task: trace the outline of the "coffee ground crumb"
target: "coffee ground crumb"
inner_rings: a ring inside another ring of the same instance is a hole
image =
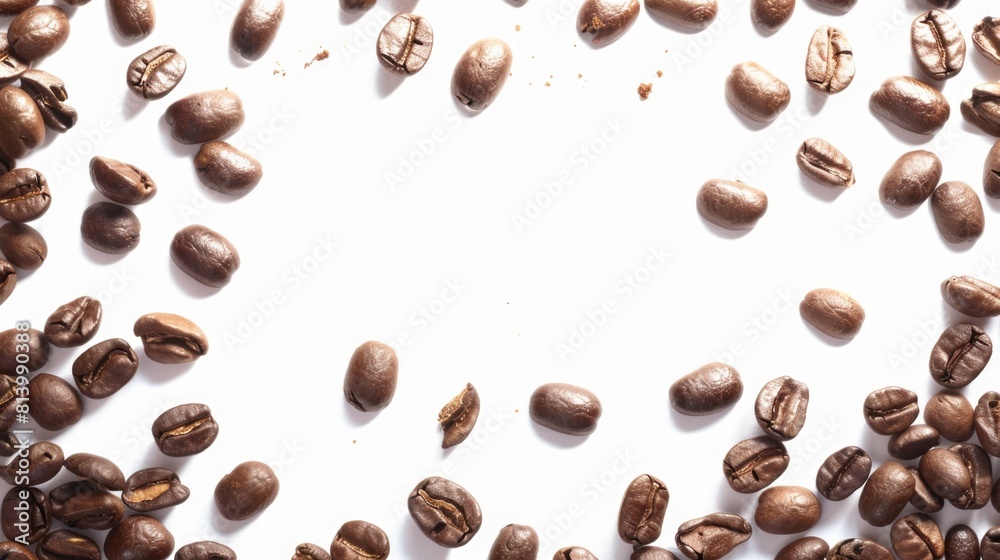
[[[658,70],[657,69],[656,74],[658,78],[662,77],[663,73],[662,70]]]
[[[643,100],[647,99],[652,89],[652,83],[640,83],[637,91],[640,98]]]
[[[324,49],[319,52],[309,61],[305,63],[303,67],[304,69],[308,68],[315,62],[325,60],[329,57],[329,51],[326,49]]]

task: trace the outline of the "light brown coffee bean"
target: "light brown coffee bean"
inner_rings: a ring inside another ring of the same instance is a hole
[[[981,202],[973,189],[965,183],[960,181],[950,181],[942,184],[935,189],[931,197],[931,206],[938,229],[944,239],[951,243],[974,242],[982,236],[985,226],[985,216]]]
[[[754,22],[769,31],[774,31],[780,28],[786,24],[792,16],[795,6],[795,0],[751,0],[751,16]]]
[[[932,10],[919,15],[911,25],[911,49],[921,70],[931,78],[937,80],[949,78],[959,73],[963,68],[966,51],[966,43],[960,27],[948,13],[942,10]]]
[[[890,461],[882,464],[871,474],[862,490],[858,504],[859,513],[862,519],[874,526],[881,527],[890,525],[896,518],[908,503],[915,490],[915,483],[911,474],[899,463]]]
[[[940,159],[932,152],[924,150],[916,150],[905,153],[896,160],[884,176],[879,187],[879,195],[882,202],[900,209],[909,209],[917,207],[930,197],[940,181],[943,169]],[[1000,181],[998,181],[998,196],[1000,196]]]
[[[800,313],[804,320],[821,332],[834,338],[843,339],[851,339],[859,332],[865,319],[865,312],[859,303],[850,296],[837,290],[826,288],[818,288],[807,293],[799,307]]]
[[[1000,21],[989,16],[986,16],[974,26],[972,35],[973,43],[976,48],[982,55],[995,64],[1000,65]]]
[[[906,76],[895,76],[885,80],[871,96],[869,102],[871,110],[888,121],[904,129],[918,134],[931,135],[941,130],[950,116],[950,106],[946,98],[939,91],[916,79]]]
[[[725,89],[726,97],[729,102],[739,113],[752,120],[760,122],[769,122],[775,120],[778,116],[788,105],[790,101],[790,91],[786,83],[755,62],[743,62],[734,66],[726,80]]]
[[[207,187],[221,193],[238,196],[246,195],[257,186],[263,177],[263,170],[259,161],[248,154],[223,141],[211,141],[202,145],[195,157],[194,163],[199,180]]]
[[[164,364],[175,364],[192,362],[205,355],[209,349],[208,340],[203,330],[192,321],[179,315],[168,313],[150,313],[140,317],[134,324],[133,334],[141,338],[144,351],[147,357],[156,362]]]
[[[995,136],[1000,136],[1000,82],[991,82],[978,85],[973,88],[971,98],[962,101],[960,108],[961,113],[964,119],[988,134]]]
[[[709,26],[717,16],[719,7],[718,0],[644,0],[644,5],[647,11],[654,16],[683,27],[694,29],[703,29]]]
[[[826,186],[837,188],[848,188],[856,182],[852,164],[848,158],[830,143],[820,138],[811,138],[804,141],[796,154],[796,162],[801,171],[813,180]]]
[[[1000,198],[1000,139],[993,146],[988,153],[984,163],[983,176],[984,193],[991,198]]]
[[[474,111],[483,110],[495,101],[508,77],[513,61],[512,53],[508,44],[499,39],[481,39],[468,48],[458,61],[453,72],[451,86],[452,95],[463,105]]]
[[[577,20],[577,29],[595,45],[603,45],[615,41],[627,32],[637,20],[639,11],[639,0],[584,0],[578,13]]]
[[[821,516],[821,506],[817,497],[808,489],[798,486],[777,486],[764,490],[759,496],[754,518],[757,525],[762,531],[773,534],[785,535],[807,531],[817,524]]]
[[[813,90],[826,94],[836,94],[847,88],[853,80],[855,75],[855,66],[852,47],[842,32],[838,29],[824,24],[814,32],[808,47],[805,68],[806,81]]]
[[[942,296],[945,302],[958,311],[973,317],[991,317],[1000,315],[1000,288],[991,284],[969,276],[953,276],[942,282],[941,287]]]
[[[766,212],[768,204],[767,195],[762,191],[740,182],[721,179],[711,179],[702,185],[697,194],[697,208],[702,217],[716,225],[727,229],[736,230],[752,229]]]

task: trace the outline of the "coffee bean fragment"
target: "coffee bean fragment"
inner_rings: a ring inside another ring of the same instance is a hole
[[[366,521],[356,520],[344,523],[337,532],[330,546],[330,560],[383,560],[389,556],[390,550],[390,543],[387,535],[382,529],[375,525]]]
[[[672,553],[664,548],[648,545],[634,549],[628,560],[677,560],[677,557]],[[488,560],[497,560],[492,558],[491,558]]]
[[[84,212],[81,221],[80,230],[83,241],[92,248],[100,252],[108,254],[124,254],[133,250],[141,240],[141,224],[137,215],[127,207],[109,202],[97,202],[88,207]]]
[[[260,513],[269,507],[277,497],[280,485],[276,474],[267,464],[256,461],[248,461],[238,465],[220,480],[214,491],[214,500],[218,510],[225,519],[234,521],[248,519]]]
[[[0,304],[6,301],[12,294],[17,283],[17,273],[13,264],[4,259],[0,258]]]
[[[941,80],[952,77],[960,72],[965,64],[966,44],[961,29],[952,17],[944,10],[931,10],[918,16],[911,25],[911,49],[919,67],[932,79]]]
[[[192,362],[205,355],[208,350],[208,340],[203,330],[192,321],[175,313],[148,313],[137,319],[133,327],[133,334],[141,338],[145,355],[153,361],[164,364],[175,364]]]
[[[674,382],[669,389],[669,397],[672,407],[683,415],[700,416],[717,413],[733,405],[743,394],[743,384],[738,371],[733,367],[721,362],[713,362],[705,365],[685,375]]]
[[[401,13],[396,15],[387,22],[379,34],[376,44],[376,52],[378,60],[383,67],[397,75],[405,76],[415,74],[421,70],[429,59],[433,46],[433,30],[426,18],[408,13]]]
[[[869,455],[861,448],[854,446],[847,446],[831,454],[822,464],[817,472],[816,485],[818,492],[826,498],[832,501],[839,501],[845,499],[862,487],[868,478],[871,471],[872,461]]]
[[[916,79],[908,76],[894,76],[883,81],[879,88],[870,96],[869,105],[873,112],[890,122],[908,131],[925,135],[933,135],[942,129],[950,115],[950,106],[946,98],[939,91]]]
[[[540,425],[558,432],[575,436],[584,436],[593,433],[596,429],[603,410],[598,397],[590,391],[584,388],[564,383],[550,383],[539,386],[532,394],[529,403],[529,412],[531,419]]]
[[[834,338],[841,339],[851,339],[859,332],[865,319],[865,312],[859,303],[850,296],[837,290],[826,288],[819,288],[810,291],[806,294],[799,307],[800,314],[804,320],[821,332]]]
[[[940,181],[943,169],[940,159],[932,152],[924,150],[916,150],[905,153],[898,158],[884,176],[879,187],[879,195],[882,202],[900,209],[909,209],[917,207],[930,197]]]
[[[717,226],[732,230],[745,230],[754,228],[758,221],[766,212],[768,205],[767,194],[760,190],[740,182],[721,179],[711,179],[702,185],[697,194],[697,208],[701,216]]]
[[[169,45],[162,45],[153,48],[135,58],[130,64],[126,73],[126,84],[132,92],[143,99],[154,100],[162,98],[169,94],[180,82],[186,72],[187,65],[186,60],[175,48]]]
[[[389,405],[395,393],[398,379],[398,359],[394,350],[387,344],[375,341],[367,341],[358,347],[351,356],[344,379],[344,394],[347,401],[359,411],[377,411],[383,409]]]
[[[456,64],[452,75],[451,92],[461,105],[475,111],[483,110],[495,101],[507,79],[512,65],[513,57],[510,47],[501,39],[481,39],[468,48]]]
[[[297,545],[291,560],[332,560],[330,554],[320,546],[313,543],[302,543]]]
[[[143,171],[136,166],[105,157],[95,156],[89,163],[90,176],[93,184],[100,193],[115,202],[127,205],[136,205],[146,202],[155,196],[157,188],[155,182]]]
[[[806,81],[811,88],[820,93],[832,95],[845,90],[853,81],[855,74],[855,66],[852,47],[841,30],[824,24],[815,31],[808,46],[805,70]]]
[[[2,0],[0,3],[0,17],[15,16],[27,9],[39,3],[38,0]]]
[[[461,443],[470,435],[474,427],[480,411],[480,399],[478,393],[470,382],[463,390],[443,407],[438,416],[438,420],[444,431],[442,448],[448,448]]]
[[[1000,393],[993,391],[988,391],[982,395],[975,408],[974,415],[975,431],[980,444],[989,454],[995,457],[1000,457]]]
[[[35,220],[44,215],[51,205],[51,193],[45,177],[42,173],[30,168],[17,168],[0,176],[0,217],[7,221],[23,223]]]
[[[992,198],[1000,198],[1000,140],[998,140],[989,151],[984,162],[983,175],[983,181],[984,191],[986,195]]]
[[[431,540],[442,547],[451,548],[463,546],[473,538],[480,528],[482,521],[482,514],[478,503],[466,489],[454,482],[440,477],[430,477],[418,483],[409,496],[407,504],[411,516],[421,532]]]
[[[26,61],[18,58],[10,44],[6,31],[0,31],[0,86],[10,84],[17,80],[30,66],[30,61]]]
[[[753,493],[770,485],[787,469],[789,462],[789,456],[784,445],[768,436],[759,436],[738,442],[727,453],[723,462],[723,472],[730,487],[734,490],[741,493]]]
[[[559,549],[553,556],[553,560],[598,560],[594,554],[585,548],[578,546],[571,546]]]
[[[734,66],[726,80],[725,87],[726,98],[734,109],[752,121],[771,122],[790,104],[790,91],[788,85],[758,63],[750,61],[740,63]]]
[[[847,157],[830,143],[820,138],[809,138],[801,144],[796,156],[796,162],[801,171],[813,180],[823,185],[836,188],[848,188],[856,182],[852,164]]]
[[[1000,527],[994,527],[986,531],[980,543],[980,553],[983,560],[1000,560]]]
[[[680,525],[675,536],[675,541],[681,553],[691,560],[717,560],[727,555],[750,538],[752,533],[752,529],[749,523],[738,515],[726,513],[714,513],[703,517],[690,520]]]
[[[941,287],[942,296],[945,302],[958,311],[973,317],[991,317],[1000,315],[1000,288],[978,279],[968,276],[953,276],[942,282]]]

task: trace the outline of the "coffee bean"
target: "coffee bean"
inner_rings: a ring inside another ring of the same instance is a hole
[[[505,42],[499,39],[482,39],[470,46],[458,61],[453,72],[451,84],[451,92],[461,105],[475,111],[483,110],[493,103],[503,87],[509,75],[513,60],[510,48]]]
[[[463,546],[473,538],[480,528],[482,521],[481,511],[478,503],[466,489],[454,482],[440,477],[430,477],[420,482],[409,495],[408,508],[412,518],[423,534],[440,546],[450,548]]]
[[[113,201],[121,204],[132,205],[141,204],[151,199],[156,193],[157,188],[155,182],[143,171],[133,165],[112,159],[98,156],[91,159],[89,166],[91,180],[96,189],[102,194]]]
[[[936,429],[946,439],[956,442],[967,441],[974,433],[974,413],[973,408],[967,398],[960,393],[949,391],[940,391],[928,400],[924,408],[924,418],[925,422]]]
[[[347,401],[359,411],[377,411],[383,409],[389,405],[394,395],[398,379],[398,359],[395,352],[389,345],[375,341],[367,341],[358,347],[352,355],[345,374],[344,385],[344,394]]]
[[[594,432],[602,413],[602,405],[595,394],[586,389],[565,383],[550,383],[539,386],[531,395],[529,405],[529,415],[537,424],[561,433],[577,436],[584,436]]]
[[[241,127],[245,119],[242,101],[239,96],[228,90],[210,90],[189,95],[171,104],[165,112],[165,121],[171,128],[171,135],[174,140],[183,144],[199,144],[223,138],[232,134]]]
[[[1000,288],[988,283],[969,276],[953,276],[943,282],[941,286],[941,291],[944,301],[959,312],[975,317],[991,317],[1000,315]]]
[[[936,7],[941,8],[948,9],[952,8],[958,4],[961,0],[925,0],[930,4]]]
[[[911,48],[918,65],[924,73],[934,80],[941,80],[952,77],[962,70],[966,52],[966,44],[961,30],[953,18],[942,10],[931,10],[918,16],[911,25]]]
[[[991,455],[995,457],[1000,457],[1000,393],[993,391],[988,391],[980,398],[974,412],[975,431],[981,446]]]
[[[8,431],[0,432],[0,456],[9,457],[13,456],[20,451],[23,444],[17,435]],[[0,376],[0,380],[5,378],[9,381],[8,389],[12,386],[17,386],[13,379],[7,376]],[[11,414],[10,424],[12,425],[14,420]],[[0,407],[6,406],[6,404],[0,404]],[[9,392],[5,390],[4,396]],[[9,393],[13,396],[13,391]],[[7,430],[11,427],[7,425]],[[12,397],[10,400],[13,401]]]
[[[663,548],[652,546],[645,546],[634,549],[628,560],[677,560],[676,556],[669,551]],[[488,560],[496,560],[491,558]]]
[[[856,182],[852,164],[839,150],[825,140],[818,138],[809,138],[801,145],[796,156],[796,162],[801,171],[813,180],[826,186],[838,188],[848,188]]]
[[[312,543],[303,543],[296,546],[296,548],[291,560],[332,560],[330,554],[320,546]]]
[[[111,529],[121,520],[125,512],[125,507],[119,497],[86,481],[76,481],[60,485],[52,489],[49,493],[50,508],[53,517],[72,528],[103,530]]]
[[[182,546],[177,550],[173,560],[236,560],[237,556],[234,550],[227,546],[217,542],[211,541],[198,541]],[[292,560],[300,560],[295,556]]]
[[[51,193],[44,175],[34,169],[26,168],[17,168],[0,176],[0,218],[12,222],[26,222],[35,220],[45,214],[51,203]]]
[[[45,339],[53,346],[61,348],[75,347],[89,342],[95,335],[101,324],[103,312],[100,301],[88,296],[82,296],[60,306],[47,318],[44,329]]]
[[[979,543],[979,539],[974,531],[966,525],[957,525],[949,529],[945,537],[945,555],[950,560],[979,560],[980,556]]]
[[[340,5],[342,10],[347,13],[356,14],[364,13],[370,9],[375,5],[376,0],[340,0]]]
[[[31,396],[30,415],[39,426],[50,431],[60,431],[78,422],[82,416],[83,406],[81,397],[71,385],[59,377],[46,373],[36,373],[29,382],[29,392]]]
[[[0,258],[0,304],[4,303],[12,294],[15,288],[17,281],[17,274],[14,265],[5,259]]]
[[[940,435],[936,429],[925,424],[913,424],[890,438],[888,444],[888,452],[890,456],[902,460],[910,460],[917,459],[927,451],[940,443]]]
[[[34,6],[23,11],[12,20],[7,31],[9,42],[15,54],[21,59],[29,62],[50,56],[61,48],[68,39],[70,31],[70,23],[65,11],[57,6],[45,5],[47,6]]]
[[[1000,136],[1000,83],[984,83],[973,88],[971,98],[962,101],[960,108],[961,113],[964,119],[988,134],[995,136]]]
[[[995,527],[988,530],[984,535],[980,543],[980,553],[983,560],[1000,560],[1000,528]]]
[[[788,376],[784,376],[773,380],[764,385],[757,397],[755,405],[755,416],[758,424],[766,434],[780,441],[787,441],[797,436],[804,425],[809,401],[809,389],[805,384]]]
[[[66,132],[76,124],[78,116],[77,111],[64,102],[68,99],[68,94],[62,80],[55,76],[44,71],[31,69],[24,72],[21,77],[21,88],[31,96],[39,109],[44,123],[49,128],[60,133]]]
[[[762,191],[740,182],[721,179],[711,179],[702,185],[697,194],[697,209],[704,218],[716,225],[727,229],[736,230],[752,229],[766,212],[768,205],[767,195]]]
[[[991,492],[991,496],[990,501],[992,506],[996,511],[1000,512],[1000,477],[994,485]]]
[[[128,342],[123,339],[117,338],[103,341],[92,346],[82,353],[72,364],[72,373],[77,387],[83,395],[95,399],[102,399],[111,396],[131,380],[138,368],[138,358]]]
[[[141,338],[144,352],[149,359],[162,364],[175,364],[193,362],[208,352],[208,341],[204,331],[193,322],[181,316],[168,313],[150,313],[140,317],[134,324],[133,334]]]
[[[882,202],[900,209],[908,209],[917,207],[930,197],[940,181],[943,169],[940,159],[932,152],[924,150],[914,150],[906,153],[899,157],[885,175],[879,187],[879,195]]]
[[[998,140],[989,151],[984,163],[983,176],[983,183],[985,194],[992,198],[1000,198],[1000,140]]]
[[[876,527],[882,527],[890,525],[896,518],[907,504],[915,491],[915,483],[913,478],[903,465],[891,461],[882,464],[872,472],[862,490],[858,504],[859,513],[862,519]]]
[[[938,229],[945,240],[952,243],[973,242],[983,235],[985,223],[985,218],[981,202],[973,189],[965,183],[958,181],[951,181],[942,184],[936,188],[931,197],[931,206]]]
[[[17,416],[17,404],[18,386],[14,377],[6,375],[0,375],[0,427],[5,433],[12,428]],[[12,455],[23,447],[18,438],[14,437],[12,452],[6,456]]]
[[[896,560],[890,551],[878,543],[862,538],[854,538],[841,541],[832,546],[825,560]]]
[[[501,529],[490,550],[487,560],[535,560],[538,554],[539,546],[539,538],[535,530],[530,526],[514,524],[508,524]]]
[[[470,382],[463,390],[443,407],[438,416],[438,420],[444,431],[442,448],[448,448],[461,443],[471,434],[479,415],[480,409],[480,399],[478,393]]]
[[[919,134],[930,135],[937,133],[947,121],[950,115],[950,106],[947,100],[939,91],[916,79],[906,76],[895,76],[885,80],[871,96],[869,102],[871,111],[903,129]]]
[[[952,505],[959,509],[983,509],[989,501],[993,483],[992,476],[992,467],[990,457],[983,448],[977,445],[968,443],[953,444],[948,449],[959,456],[963,461],[970,475],[971,485],[959,498],[951,500]]]
[[[93,540],[86,536],[69,530],[61,529],[46,534],[37,545],[36,551],[38,560],[103,560],[101,549]]]
[[[388,537],[382,529],[371,523],[359,520],[345,522],[336,533],[330,547],[330,560],[383,560],[389,556],[390,546]]]
[[[833,289],[825,288],[820,288],[809,291],[805,296],[799,307],[800,314],[804,320],[821,332],[831,337],[839,339],[851,339],[859,332],[865,319],[865,312],[859,303],[847,294]]]
[[[41,331],[31,328],[25,331],[12,328],[0,332],[0,370],[0,374],[15,375],[26,367],[29,372],[37,370],[45,366],[48,360],[51,347]],[[20,354],[27,354],[27,361],[17,359]]]
[[[141,235],[141,224],[135,213],[127,207],[109,202],[97,202],[88,207],[83,213],[80,229],[83,240],[87,245],[98,251],[108,254],[122,254],[130,252],[138,245]]]
[[[173,457],[183,457],[197,454],[207,449],[214,442],[218,435],[219,427],[207,405],[196,403],[175,406],[162,413],[153,423],[151,429],[154,440],[157,446],[163,454]]]
[[[48,499],[43,491],[34,487],[16,486],[9,489],[0,504],[0,528],[5,536],[11,540],[17,540],[21,543],[33,544],[42,539],[51,527],[51,517]]]
[[[734,109],[749,119],[760,122],[771,122],[788,106],[790,99],[790,91],[786,83],[755,62],[743,62],[734,66],[726,80],[725,93],[727,99]]]
[[[79,478],[90,483],[99,489],[106,489],[119,491],[124,489],[126,480],[120,468],[111,461],[103,457],[88,453],[75,453],[65,458],[64,467]]]
[[[220,234],[202,225],[190,225],[180,230],[174,235],[170,249],[172,260],[180,269],[200,283],[213,288],[220,288],[228,285],[241,264],[238,252],[231,242]]]
[[[64,460],[64,454],[60,446],[52,442],[41,441],[28,446],[26,455],[19,454],[7,465],[0,469],[0,479],[13,486],[21,486],[29,484],[37,485],[45,483],[55,477],[62,468]]]
[[[118,34],[125,40],[137,40],[145,37],[153,31],[156,21],[155,10],[152,0],[108,0],[111,19],[113,25]]]
[[[780,550],[773,560],[824,560],[830,548],[826,541],[818,537],[804,537],[791,542]]]
[[[167,45],[162,45],[153,48],[135,58],[129,65],[126,75],[126,82],[130,90],[143,99],[152,100],[163,98],[177,86],[186,73],[186,60],[174,47]]]
[[[387,22],[379,34],[376,45],[376,52],[377,58],[382,66],[393,73],[404,76],[415,74],[423,68],[431,54],[433,43],[433,30],[426,18],[407,13],[399,13]]]
[[[758,528],[767,533],[784,535],[802,532],[809,530],[819,521],[821,514],[821,507],[818,498],[808,489],[798,486],[777,486],[764,490],[759,496],[754,518]]]
[[[910,504],[922,513],[934,513],[940,511],[944,505],[944,500],[930,489],[920,474],[919,469],[910,465],[907,469],[914,478],[915,486],[914,493],[910,500]]]
[[[215,489],[214,498],[218,511],[227,520],[243,520],[254,516],[268,508],[275,500],[279,491],[279,482],[275,473],[267,464],[256,461],[247,461],[239,465],[221,479]]]
[[[940,559],[945,553],[944,538],[938,526],[933,519],[922,513],[913,513],[898,520],[893,524],[890,534],[891,544],[897,556],[902,560]]]
[[[649,544],[658,539],[661,533],[663,521],[669,501],[669,492],[664,482],[652,475],[644,474],[634,479],[626,490],[619,510],[618,521],[618,533],[621,539],[627,543],[637,547]]]
[[[157,519],[143,515],[134,515],[123,520],[108,533],[104,543],[104,552],[109,560],[167,560],[174,547],[174,537]]]
[[[0,17],[14,16],[37,4],[39,0],[0,0]]]
[[[786,24],[791,17],[793,13],[795,5],[795,0],[751,0],[751,16],[754,22],[769,31],[774,31]]]
[[[47,245],[40,233],[29,225],[17,223],[7,223],[0,227],[0,252],[14,267],[29,271],[38,269],[47,257]]]
[[[645,9],[654,16],[683,27],[698,30],[708,27],[715,19],[718,13],[718,0],[644,0]]]
[[[942,334],[931,351],[929,369],[934,380],[944,387],[958,389],[966,386],[978,377],[986,366],[992,354],[992,344],[988,335],[976,325],[965,323],[949,326]]]
[[[841,30],[824,24],[815,31],[808,46],[805,68],[806,81],[813,90],[826,94],[836,94],[847,88],[853,80],[855,75],[855,66],[852,47]]]
[[[788,468],[789,458],[786,448],[782,443],[767,436],[759,436],[738,442],[727,453],[723,462],[723,472],[730,487],[734,490],[741,493],[753,493],[770,485]]]
[[[995,64],[1000,64],[1000,21],[988,16],[986,16],[974,26],[972,36],[973,44],[982,55]]]
[[[971,471],[966,465],[962,457],[948,449],[936,448],[930,450],[921,457],[919,464],[919,471],[921,476],[933,493],[947,500],[957,500],[970,490],[972,486]]]
[[[868,395],[864,403],[864,414],[866,422],[875,433],[882,435],[893,435],[904,430],[912,424],[919,414],[919,409],[917,395],[913,392],[903,388],[893,386],[876,390]]]
[[[871,471],[872,463],[870,456],[861,448],[854,446],[847,446],[831,454],[823,463],[817,472],[816,485],[818,492],[826,498],[832,501],[839,501],[848,497],[864,485]]]
[[[685,375],[674,382],[669,389],[669,397],[672,407],[683,415],[700,416],[716,413],[729,407],[739,400],[743,391],[743,383],[737,370],[725,363],[715,362],[703,366],[692,372]]]
[[[826,8],[844,13],[848,12],[856,5],[858,0],[812,0],[813,4]]]
[[[133,474],[126,480],[124,489],[121,495],[121,500],[132,510],[143,513],[175,506],[186,501],[190,494],[189,488],[182,484],[176,473],[166,468],[155,467],[140,470]]]
[[[244,0],[237,12],[230,32],[230,47],[247,61],[255,61],[261,58],[270,47],[276,36],[282,22],[284,14],[284,0]]]
[[[14,159],[22,158],[39,146],[45,140],[45,124],[40,111],[30,94],[20,88],[13,86],[4,86],[0,91],[0,121],[4,122],[6,126],[0,128],[0,150],[8,157]]]
[[[4,31],[0,31],[0,85],[7,85],[12,83],[18,79],[30,66],[30,62],[20,59],[15,53],[9,42],[8,34]]]
[[[594,554],[585,548],[577,546],[571,546],[559,549],[553,556],[553,560],[598,560]]]
[[[639,6],[638,0],[584,0],[578,13],[577,20],[577,29],[583,34],[588,37],[594,45],[602,45],[610,43],[618,39],[628,31],[638,18]]]
[[[218,192],[230,195],[242,196],[250,192],[258,185],[262,178],[263,172],[260,162],[248,154],[223,141],[213,141],[205,143],[199,150],[194,161],[196,171],[199,179],[205,186]]]
[[[707,516],[690,520],[681,524],[675,536],[675,541],[681,553],[692,560],[718,560],[731,552],[750,538],[752,531],[750,524],[744,519],[738,515],[726,513],[714,513]]]

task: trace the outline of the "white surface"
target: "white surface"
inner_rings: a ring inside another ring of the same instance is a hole
[[[719,510],[752,518],[756,497],[729,490],[720,465],[730,445],[760,432],[753,419],[753,400],[765,381],[788,374],[808,383],[813,397],[804,431],[788,445],[793,464],[777,483],[811,487],[824,457],[845,445],[860,444],[881,464],[887,439],[870,433],[861,418],[862,401],[870,390],[897,383],[917,391],[923,404],[937,389],[927,372],[927,355],[940,330],[962,319],[941,301],[938,285],[954,273],[1000,282],[997,203],[984,197],[987,233],[976,245],[951,246],[940,238],[927,203],[908,215],[886,209],[877,198],[878,181],[897,156],[916,148],[933,149],[944,162],[944,180],[963,180],[981,192],[981,163],[993,140],[964,123],[957,108],[973,86],[1000,75],[971,45],[971,29],[991,4],[965,0],[952,12],[969,40],[965,70],[941,86],[953,109],[950,121],[935,138],[908,134],[876,117],[867,108],[868,95],[889,75],[920,75],[909,50],[909,26],[926,2],[865,0],[847,15],[828,14],[801,0],[789,24],[767,38],[753,28],[747,1],[724,0],[714,27],[695,35],[661,24],[644,11],[623,39],[597,50],[573,30],[579,0],[383,3],[360,18],[343,16],[334,0],[289,2],[279,37],[263,59],[248,67],[230,53],[227,39],[237,0],[158,1],[156,32],[139,43],[125,43],[114,35],[101,0],[72,11],[72,35],[66,47],[39,66],[63,78],[81,118],[76,127],[21,162],[47,175],[55,198],[48,214],[34,223],[50,244],[44,267],[22,279],[0,313],[3,325],[27,318],[39,327],[55,307],[84,293],[103,299],[105,320],[96,340],[130,336],[133,320],[150,311],[176,312],[199,323],[211,339],[211,352],[192,367],[156,365],[141,355],[140,373],[107,401],[87,400],[84,420],[54,437],[67,454],[86,451],[113,457],[127,474],[151,465],[175,468],[193,493],[185,504],[157,514],[182,544],[201,539],[219,540],[247,559],[287,558],[300,541],[327,546],[343,521],[365,518],[387,530],[395,558],[485,558],[498,529],[510,522],[530,524],[543,536],[541,559],[568,545],[583,545],[602,559],[627,558],[630,548],[617,538],[615,521],[622,492],[634,477],[647,472],[666,480],[672,495],[659,544],[676,551],[672,535],[683,521]],[[189,93],[228,86],[244,99],[247,122],[229,141],[261,159],[266,178],[250,195],[234,200],[204,188],[193,173],[194,148],[173,143],[161,117],[168,104]],[[81,212],[100,197],[88,181],[87,162],[96,153],[146,169],[160,187],[155,199],[135,209],[143,224],[142,241],[128,256],[113,259],[86,248],[78,232]],[[440,472],[472,491],[485,513],[481,532],[461,551],[442,550],[421,535],[405,511],[405,498],[417,481]],[[515,54],[512,75],[494,105],[470,118],[449,98],[451,68],[468,45],[491,35],[507,40]],[[353,349],[368,338],[396,342],[402,368],[392,405],[378,415],[355,414],[342,397],[342,375]],[[168,245],[175,230],[199,222],[227,236],[241,252],[242,266],[229,286],[215,292],[196,284],[170,264]],[[527,399],[536,386],[552,380],[581,384],[601,397],[605,413],[595,434],[584,440],[552,434],[529,421]],[[695,192],[710,177],[732,178],[741,167],[746,181],[768,193],[771,207],[754,231],[734,237],[706,224],[695,211]],[[735,364],[747,387],[737,406],[722,415],[691,419],[671,412],[666,390],[677,377],[718,358]],[[792,102],[776,123],[750,127],[727,106],[722,86],[731,66],[755,60],[790,84]],[[265,513],[247,522],[228,523],[217,515],[211,493],[220,477],[246,459],[273,463],[282,483],[278,499]],[[433,53],[423,72],[401,81],[374,60],[374,39],[389,15],[408,9],[428,18],[436,32]],[[222,427],[219,438],[206,453],[186,459],[166,459],[153,445],[148,426],[163,409],[186,402],[209,403]],[[858,76],[846,91],[826,100],[811,92],[802,77],[807,42],[822,23],[842,28],[854,48]],[[795,308],[806,291],[823,286],[844,290],[863,304],[868,317],[858,338],[843,345],[820,336],[802,321]],[[125,88],[124,71],[134,56],[166,42],[188,57],[188,74],[170,97],[146,104]],[[793,160],[799,142],[814,135],[826,138],[853,160],[859,182],[847,191],[828,190],[802,177]],[[469,380],[482,393],[483,411],[472,439],[442,453],[436,413]],[[811,532],[832,542],[859,535],[888,543],[888,528],[874,529],[857,518],[857,494],[840,503],[823,502],[823,521]],[[734,558],[768,558],[797,536],[772,536],[756,530]],[[994,509],[960,513],[949,505],[937,518],[945,530],[960,520],[982,533],[999,519]],[[45,370],[67,379],[78,350],[55,350]],[[963,392],[973,401],[997,385],[995,364]],[[648,101],[635,94],[640,81],[654,84]],[[546,198],[545,184],[564,182],[558,196]],[[324,48],[331,57],[302,67]],[[974,321],[996,334],[996,320]]]

